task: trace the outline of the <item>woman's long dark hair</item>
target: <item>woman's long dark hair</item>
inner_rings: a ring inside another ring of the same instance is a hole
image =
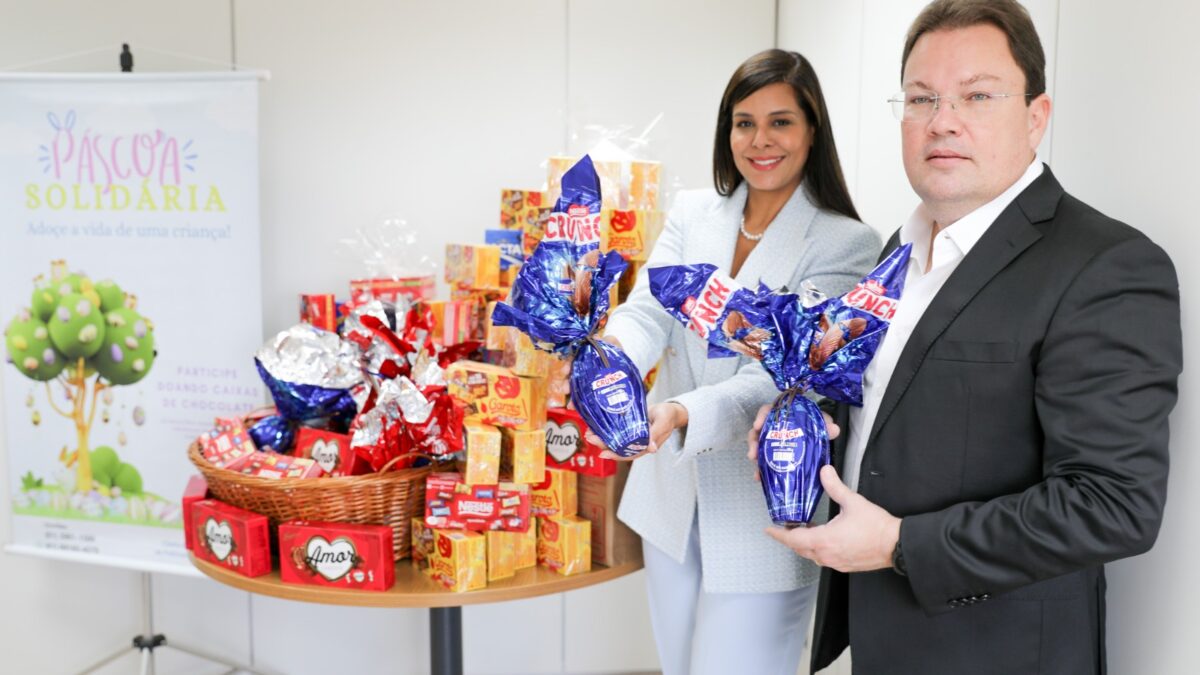
[[[787,83],[794,89],[799,106],[813,130],[813,142],[804,166],[802,179],[811,199],[820,208],[860,220],[847,188],[840,165],[827,109],[817,75],[809,62],[800,53],[771,49],[756,54],[741,64],[730,79],[720,103],[715,136],[713,167],[715,188],[720,195],[728,196],[745,180],[736,167],[730,143],[734,106],[763,87],[777,83]]]

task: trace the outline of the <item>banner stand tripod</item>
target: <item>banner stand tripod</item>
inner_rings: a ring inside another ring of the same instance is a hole
[[[134,637],[130,646],[124,647],[110,655],[81,671],[79,675],[87,675],[133,652],[140,654],[140,675],[155,675],[155,649],[166,648],[188,654],[230,668],[226,675],[234,673],[246,673],[250,675],[267,675],[249,666],[230,659],[170,641],[162,634],[155,634],[153,629],[152,580],[149,572],[142,572],[142,634]]]

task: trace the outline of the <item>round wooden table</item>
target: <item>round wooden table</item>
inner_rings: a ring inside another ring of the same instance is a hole
[[[432,675],[462,675],[462,659],[461,606],[466,605],[509,601],[569,591],[609,581],[639,570],[642,566],[641,560],[610,567],[594,565],[590,572],[567,576],[560,575],[540,566],[519,570],[514,577],[491,582],[483,589],[459,593],[448,591],[420,571],[407,559],[396,563],[394,587],[386,592],[349,590],[306,585],[286,584],[281,581],[278,569],[257,578],[248,578],[222,567],[190,556],[192,564],[214,580],[245,591],[284,599],[318,603],[372,607],[397,607],[426,608],[430,609],[431,667]]]

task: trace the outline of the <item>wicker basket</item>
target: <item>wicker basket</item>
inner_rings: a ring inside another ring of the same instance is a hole
[[[206,479],[209,490],[221,501],[267,516],[270,520],[273,538],[280,523],[292,520],[326,521],[367,524],[383,524],[392,527],[394,556],[397,561],[408,556],[410,550],[411,518],[424,513],[425,480],[432,467],[409,468],[349,477],[299,478],[284,478],[274,479],[245,475],[215,466],[203,457],[198,442],[189,446],[188,457]]]

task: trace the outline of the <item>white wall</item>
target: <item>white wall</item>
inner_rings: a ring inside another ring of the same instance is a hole
[[[1200,91],[1195,85],[1200,59],[1194,44],[1193,27],[1200,24],[1200,9],[1194,3],[1166,0],[1136,5],[1118,0],[1031,0],[1027,2],[1047,53],[1047,88],[1055,104],[1051,128],[1039,151],[1068,191],[1101,210],[1139,228],[1167,250],[1178,268],[1183,301],[1185,348],[1194,348],[1200,326],[1187,301],[1200,291],[1200,277],[1191,259],[1200,241],[1192,216],[1200,153]],[[907,25],[925,4],[922,0],[858,0],[847,2],[780,0],[779,46],[803,52],[817,68],[828,100],[846,175],[862,217],[889,237],[918,202],[907,182],[900,159],[899,128],[883,101],[898,88],[900,58]],[[1178,408],[1172,418],[1173,434],[1170,497],[1159,541],[1151,553],[1108,566],[1108,649],[1110,673],[1196,673],[1193,629],[1200,588],[1186,576],[1199,553],[1190,516],[1200,508],[1200,498],[1192,487],[1200,478],[1200,464],[1189,450],[1190,440],[1200,433],[1195,400],[1198,382],[1195,372],[1184,372]],[[850,671],[844,658],[837,674]]]
[[[713,136],[720,97],[735,67],[750,55],[774,45],[774,0],[742,0],[737,2],[710,0],[578,0],[568,3],[570,20],[568,58],[570,69],[568,96],[569,152],[584,152],[593,136],[584,127],[595,124],[610,128],[632,125],[636,134],[661,113],[662,119],[652,132],[649,151],[664,161],[664,170],[676,187],[703,187],[712,185]]]
[[[1197,232],[1195,197],[1200,178],[1200,129],[1200,91],[1195,86],[1200,68],[1200,53],[1196,49],[1194,27],[1200,24],[1200,7],[1193,3],[1156,1],[1141,4],[1134,16],[1128,3],[1061,0],[1056,134],[1054,141],[1055,170],[1065,188],[1095,207],[1141,229],[1171,254],[1180,278],[1186,357],[1194,367],[1200,330],[1200,318],[1189,302],[1200,294],[1200,278],[1195,260],[1200,238]],[[1179,404],[1172,418],[1172,462],[1166,514],[1158,542],[1148,554],[1109,566],[1108,652],[1110,673],[1196,673],[1195,609],[1200,603],[1200,589],[1192,576],[1199,552],[1195,516],[1200,510],[1200,465],[1194,449],[1200,426],[1197,411],[1200,375],[1193,366],[1183,374]]]

